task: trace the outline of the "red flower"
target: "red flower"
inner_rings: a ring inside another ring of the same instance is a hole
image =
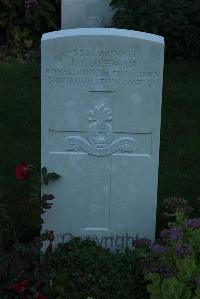
[[[18,293],[23,293],[27,291],[28,287],[29,280],[28,282],[28,280],[24,280],[22,281],[18,282],[20,283],[15,283],[11,284],[9,288],[12,290],[16,291]]]
[[[16,166],[16,178],[21,180],[25,180],[29,178],[30,172],[27,162],[22,162],[22,163]]]
[[[46,295],[43,293],[39,293],[36,297],[36,299],[48,299],[47,295]]]
[[[19,293],[23,293],[28,289],[28,285],[29,281],[28,280],[24,280],[20,282],[19,281],[18,287],[18,291]]]

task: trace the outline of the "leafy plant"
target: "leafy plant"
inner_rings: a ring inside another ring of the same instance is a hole
[[[186,58],[187,60],[195,57],[199,57],[200,49],[199,41],[200,35],[200,4],[198,0],[193,0],[189,1],[185,0],[176,0],[172,1],[158,0],[112,0],[111,4],[116,10],[113,20],[113,27],[143,31],[164,36],[166,43],[166,52],[167,56],[174,59],[181,58]]]
[[[36,240],[34,242],[27,244],[15,244],[11,247],[7,248],[3,255],[0,256],[0,298],[3,299],[16,299],[20,298],[33,299],[41,298],[47,299],[47,296],[38,296],[38,294],[46,294],[45,285],[45,273],[48,272],[48,263],[47,259],[44,254],[40,254],[40,246],[37,246],[41,243]]]
[[[37,169],[30,164],[29,166],[27,162],[23,162],[16,166],[16,177],[19,182],[20,187],[24,188],[24,184],[26,184],[29,190],[29,193],[24,199],[23,196],[18,201],[18,208],[13,217],[11,213],[9,213],[8,209],[4,201],[3,194],[0,194],[0,250],[7,247],[11,246],[22,241],[25,234],[31,232],[28,242],[39,236],[41,229],[43,221],[42,216],[52,205],[52,201],[55,197],[51,194],[41,194],[41,184],[44,184],[43,179]],[[53,181],[57,180],[61,177],[54,172],[52,173],[48,173],[45,167],[45,182]]]
[[[43,194],[41,197],[41,185],[42,183],[40,173],[31,165],[26,162],[23,162],[16,166],[16,178],[20,181],[26,183],[26,181],[30,183],[30,195],[28,199],[26,199],[26,205],[23,209],[23,219],[16,225],[15,221],[8,216],[6,206],[2,203],[0,203],[0,233],[1,241],[5,240],[9,230],[9,235],[10,239],[7,243],[8,246],[0,246],[1,253],[0,256],[0,298],[3,299],[14,298],[47,299],[46,295],[43,291],[45,288],[45,275],[48,271],[48,257],[40,252],[43,240],[49,240],[51,245],[51,232],[47,232],[34,237],[30,243],[24,243],[20,242],[21,236],[32,226],[37,227],[40,233],[42,221],[41,215],[48,209],[51,208],[51,202],[55,197],[51,194]],[[48,173],[45,167],[45,178],[47,178],[54,181],[61,177],[55,173]]]
[[[170,198],[165,201],[165,203],[169,211],[165,214],[169,219],[169,228],[161,231],[159,240],[151,246],[141,246],[138,250],[143,258],[144,271],[146,280],[151,282],[147,286],[147,290],[151,295],[151,299],[171,299],[175,298],[180,299],[195,299],[199,298],[200,290],[200,218],[189,218],[189,216],[192,212],[192,208],[186,204],[188,202],[181,198]]]
[[[28,49],[39,44],[42,33],[54,30],[57,28],[57,25],[59,13],[59,0],[19,0],[11,1],[13,0],[1,0],[0,21],[0,26],[5,32],[6,38],[6,44],[10,47],[24,47]]]
[[[48,281],[50,281],[50,293],[53,298],[60,299],[64,299],[68,298],[73,299],[84,299],[88,297],[88,293],[93,298],[105,298],[114,299],[121,298],[125,299],[136,298],[145,298],[146,295],[140,261],[137,255],[134,254],[134,251],[129,251],[122,253],[115,253],[97,246],[94,241],[86,240],[82,240],[78,238],[73,238],[71,241],[65,244],[60,244],[50,257],[50,264],[51,266],[48,275]]]

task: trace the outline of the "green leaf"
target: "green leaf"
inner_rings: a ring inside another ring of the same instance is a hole
[[[183,298],[181,297],[184,291],[185,285],[184,283],[177,280],[176,277],[172,277],[164,279],[161,285],[161,293],[162,293],[164,298],[172,298],[176,299]]]
[[[160,294],[158,295],[151,295],[150,299],[163,299],[162,295]]]
[[[47,172],[47,168],[45,167],[44,166],[41,170],[42,175],[43,177],[46,176]]]
[[[183,293],[183,299],[190,299],[192,295],[192,292],[190,288],[185,287]]]
[[[146,287],[148,292],[151,294],[156,295],[160,294],[160,290],[161,291],[159,286],[154,284],[148,284],[150,285],[146,285],[148,286]]]
[[[48,173],[46,177],[47,177],[48,180],[52,180],[53,181],[58,180],[61,176],[54,172],[50,173]]]
[[[197,297],[200,298],[200,287],[198,287],[195,292],[195,295],[199,296]]]
[[[186,282],[190,282],[194,274],[197,269],[197,266],[194,258],[190,257],[187,258],[179,260],[176,260],[176,264],[179,272],[178,273],[177,278],[178,276],[179,280]]]
[[[157,273],[150,273],[146,275],[145,278],[146,280],[150,280],[154,283],[153,284],[159,285],[161,280],[160,279],[160,275]]]
[[[65,290],[64,286],[57,286],[56,285],[55,290],[59,295],[64,296],[65,294]]]
[[[33,40],[29,40],[25,39],[24,42],[25,46],[28,48],[30,48],[33,44]]]

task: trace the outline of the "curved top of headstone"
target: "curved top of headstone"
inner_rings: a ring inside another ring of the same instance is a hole
[[[111,36],[128,37],[155,42],[159,43],[164,44],[164,38],[161,36],[153,34],[138,31],[122,29],[108,28],[78,28],[76,29],[69,29],[57,31],[55,31],[43,34],[42,39],[42,41],[50,39],[62,38],[66,37],[75,36],[86,36],[90,35],[101,36]]]

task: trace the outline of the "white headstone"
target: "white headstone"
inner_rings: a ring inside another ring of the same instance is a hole
[[[111,29],[98,29],[81,29],[65,30],[44,34],[42,41],[42,166],[46,166],[50,172],[54,171],[62,176],[60,180],[44,188],[44,193],[51,193],[56,196],[52,208],[44,216],[44,229],[53,230],[58,242],[64,240],[68,233],[74,235],[92,235],[102,237],[101,242],[116,242],[109,236],[138,236],[154,239],[156,216],[157,190],[159,155],[163,68],[164,41],[162,37],[135,31]]]
[[[95,27],[111,27],[112,17],[114,12],[109,4],[111,0],[62,0],[61,11],[61,28],[64,29],[78,28]]]

